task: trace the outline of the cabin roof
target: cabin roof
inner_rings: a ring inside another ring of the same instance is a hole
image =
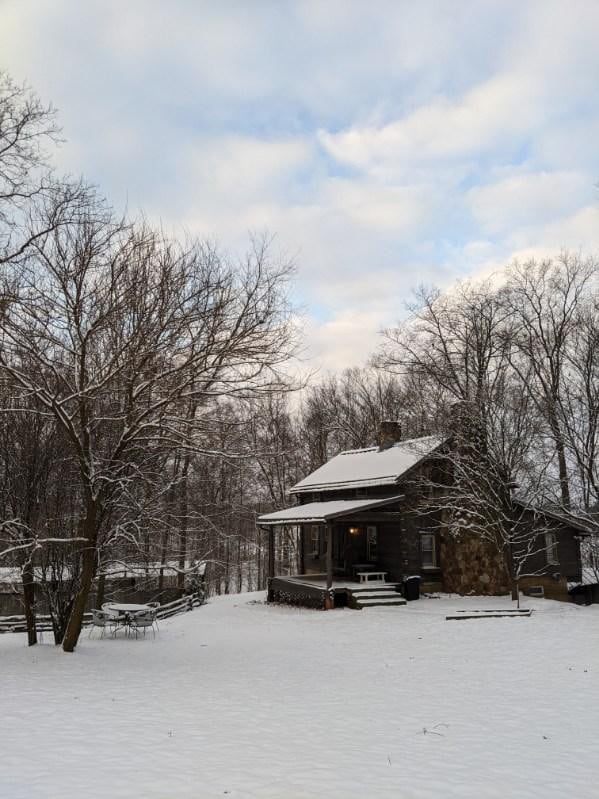
[[[401,500],[403,495],[396,496],[380,499],[345,500],[336,500],[321,502],[313,502],[284,509],[260,516],[257,521],[259,525],[322,523],[361,511],[381,507]]]
[[[292,487],[290,494],[312,491],[392,485],[421,461],[440,447],[448,439],[434,435],[399,442],[382,451],[377,447],[343,451]]]
[[[515,498],[514,502],[522,508],[538,516],[545,516],[575,530],[580,534],[589,536],[599,534],[599,525],[587,517],[576,518],[572,513],[554,511],[548,508],[533,505],[520,498]]]

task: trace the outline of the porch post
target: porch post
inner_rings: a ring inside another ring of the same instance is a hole
[[[275,575],[275,531],[274,526],[268,526],[268,574],[269,578],[273,578]]]
[[[305,570],[305,533],[304,526],[300,524],[299,531],[299,555],[298,562],[299,570],[300,574],[304,574]]]
[[[327,532],[327,548],[326,555],[327,577],[326,583],[327,591],[327,595],[325,599],[325,609],[332,609],[334,606],[332,595],[333,573],[333,524],[327,524],[325,528]]]

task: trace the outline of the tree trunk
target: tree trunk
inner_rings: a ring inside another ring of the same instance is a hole
[[[551,411],[549,421],[550,426],[555,445],[556,455],[557,453],[561,501],[564,508],[569,509],[570,505],[570,498],[569,481],[565,449],[564,439],[555,411]]]
[[[83,619],[87,602],[92,585],[95,571],[95,540],[89,542],[88,546],[84,549],[82,559],[82,566],[81,583],[75,598],[63,640],[63,650],[66,652],[73,652],[78,642],[83,623]]]
[[[96,600],[96,607],[101,608],[105,598],[105,582],[106,578],[105,574],[101,574],[98,580],[98,584]]]
[[[509,582],[511,593],[511,600],[519,603],[519,581],[516,573],[511,545],[506,547],[505,552],[505,566]]]
[[[24,606],[28,639],[28,645],[31,646],[37,644],[36,618],[35,605],[35,589],[33,564],[29,561],[23,568],[22,572],[23,594]]]
[[[179,534],[179,557],[178,561],[179,571],[177,575],[177,587],[181,595],[184,595],[185,585],[185,571],[187,552],[188,512],[188,476],[190,461],[189,453],[185,458],[182,474],[181,489],[181,518]]]
[[[164,564],[166,559],[167,551],[168,535],[168,531],[165,529],[162,534],[160,554],[160,566],[158,582],[158,591],[161,592],[163,591],[164,583]]]
[[[82,554],[82,569],[79,589],[75,597],[67,625],[63,641],[63,651],[68,652],[73,652],[77,644],[81,632],[86,605],[92,586],[97,566],[97,528],[98,508],[96,502],[90,500],[82,527],[84,536],[88,542]]]
[[[565,452],[565,448],[564,443],[561,437],[556,442],[556,447],[558,458],[559,477],[560,483],[561,498],[564,508],[569,509],[570,507],[570,497],[569,482]]]

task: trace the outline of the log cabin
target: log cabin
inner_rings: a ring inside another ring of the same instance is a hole
[[[323,609],[342,606],[360,609],[375,606],[400,606],[419,595],[419,591],[498,595],[510,592],[504,555],[477,536],[457,537],[450,533],[442,510],[422,512],[427,499],[422,493],[443,484],[443,453],[452,445],[451,438],[433,435],[401,441],[401,427],[395,422],[382,423],[377,446],[341,452],[295,485],[290,492],[297,504],[259,517],[258,524],[269,535],[269,567],[268,600]],[[535,551],[520,587],[542,596],[569,601],[568,584],[580,580],[582,571],[580,539],[590,531],[556,514],[526,507],[533,536],[535,527],[542,520],[542,545]],[[274,574],[276,528],[292,527],[299,531],[300,564],[299,575]]]

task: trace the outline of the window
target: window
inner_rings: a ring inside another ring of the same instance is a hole
[[[357,498],[367,498],[368,496],[368,490],[365,488],[357,488],[355,492],[356,499]]]
[[[436,539],[434,533],[421,533],[420,538],[421,560],[422,568],[436,568],[437,566]]]
[[[369,526],[366,528],[367,536],[367,560],[375,562],[377,561],[377,528],[374,526]]]
[[[320,502],[321,498],[321,493],[319,492],[312,492],[311,497],[311,501],[314,502]]]
[[[559,565],[557,534],[554,533],[545,533],[545,541],[546,563],[549,565]]]
[[[318,526],[315,525],[311,527],[310,537],[311,545],[311,556],[315,557],[319,556],[320,548],[320,531]]]

